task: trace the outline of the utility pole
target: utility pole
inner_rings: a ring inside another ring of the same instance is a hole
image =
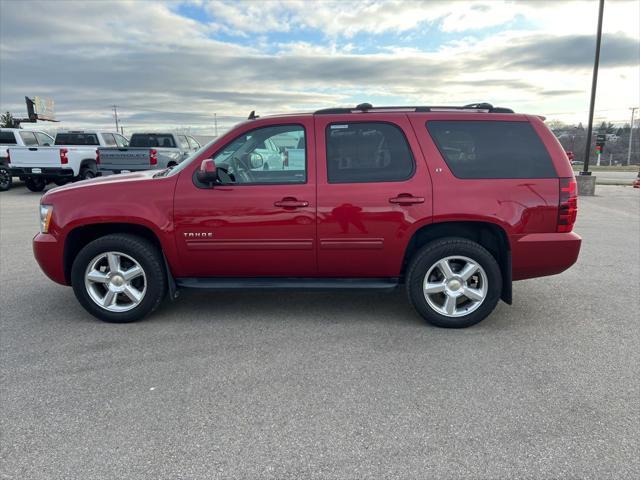
[[[593,122],[597,82],[602,34],[602,25],[604,5],[604,0],[599,0],[599,9],[597,31],[596,47],[593,72],[590,105],[589,120],[585,152],[584,167],[582,172],[579,173],[582,175],[589,175],[592,173],[588,171],[590,150],[592,136]]]
[[[218,135],[217,116],[217,115],[218,114],[214,113],[214,126],[215,136],[217,139]]]
[[[632,146],[633,130],[635,111],[639,107],[633,107],[629,109],[632,111],[631,117],[630,130],[629,139],[628,152],[627,161],[627,165],[630,165]]]
[[[120,131],[119,129],[117,111],[117,105],[113,105],[112,107],[114,112],[115,120],[115,122],[116,132]]]

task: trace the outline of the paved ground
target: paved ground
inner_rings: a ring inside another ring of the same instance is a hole
[[[1,248],[1,377],[0,404],[1,478],[30,479],[230,479],[533,478],[640,478],[640,427],[639,322],[640,302],[640,190],[599,185],[597,198],[581,198],[577,230],[586,240],[578,265],[562,275],[516,283],[514,306],[500,305],[494,315],[475,327],[457,332],[425,326],[409,307],[403,294],[218,294],[188,291],[177,304],[166,305],[149,320],[129,326],[99,323],[80,309],[70,289],[52,284],[40,272],[31,255],[30,240],[35,230],[38,196],[21,188],[0,194]]]
[[[631,185],[636,177],[637,179],[638,171],[617,171],[599,170],[591,173],[596,177],[596,182],[599,184],[614,184],[623,185],[621,184]],[[574,173],[578,176],[578,170]]]

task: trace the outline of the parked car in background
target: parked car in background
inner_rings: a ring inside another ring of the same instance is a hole
[[[576,180],[564,150],[540,118],[481,103],[465,107],[375,107],[365,103],[354,108],[335,108],[304,114],[254,118],[239,125],[173,169],[117,175],[54,189],[42,196],[40,207],[40,232],[34,239],[34,255],[47,276],[60,284],[71,285],[78,300],[89,313],[108,322],[136,321],[155,310],[167,295],[175,300],[177,288],[204,288],[218,290],[261,288],[298,289],[365,289],[392,290],[403,285],[416,311],[428,322],[443,327],[468,327],[489,316],[500,299],[512,303],[512,281],[561,273],[577,261],[582,239],[572,231],[577,213]],[[306,161],[297,168],[263,169],[263,146],[297,137],[306,139],[290,147],[303,147]]]
[[[128,147],[107,148],[102,147],[98,149],[99,170],[101,174],[109,174],[154,169],[161,169],[176,166],[201,146],[193,137],[171,133],[133,133]]]
[[[24,180],[28,189],[35,192],[44,190],[48,182],[52,181],[59,185],[75,180],[84,180],[97,176],[97,149],[101,146],[127,146],[128,140],[123,136],[114,132],[108,132],[84,130],[82,131],[65,131],[57,133],[55,139],[53,147],[32,146],[27,148],[9,148],[10,170],[13,176],[17,176]]]
[[[17,147],[45,146],[49,146],[53,145],[54,141],[53,137],[42,131],[13,128],[0,128],[0,191],[5,191],[11,188],[12,184],[12,177],[9,166],[9,162],[7,149]]]

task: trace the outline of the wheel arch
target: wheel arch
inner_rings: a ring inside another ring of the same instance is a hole
[[[97,223],[93,224],[77,226],[66,234],[63,255],[63,264],[65,280],[70,285],[71,277],[71,271],[74,260],[82,248],[92,241],[104,236],[112,234],[121,233],[135,235],[143,238],[149,241],[158,248],[160,252],[164,255],[163,247],[156,233],[150,228],[144,225],[129,223]],[[167,272],[170,274],[167,264]]]
[[[96,171],[97,169],[97,164],[96,159],[88,158],[86,158],[81,160],[79,168],[80,168],[80,170],[85,167],[95,167]]]
[[[460,237],[476,242],[488,250],[499,264],[503,281],[501,296],[502,300],[509,304],[512,304],[512,281],[511,250],[508,236],[505,230],[498,224],[485,221],[448,221],[425,225],[415,231],[408,243],[406,248],[401,271],[401,276],[403,278],[413,255],[425,245],[440,238],[451,237]]]

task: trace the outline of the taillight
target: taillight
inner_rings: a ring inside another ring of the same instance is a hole
[[[577,184],[575,178],[571,177],[572,178],[560,178],[559,204],[558,213],[557,232],[571,232],[577,217]]]
[[[59,152],[60,154],[60,160],[61,164],[68,164],[68,159],[67,155],[68,151],[66,148],[61,148]]]
[[[157,165],[158,160],[157,157],[157,150],[153,149],[150,149],[149,152],[150,164],[153,165]]]
[[[283,169],[289,166],[289,157],[288,152],[286,149],[283,154]]]
[[[100,153],[98,149],[96,149],[96,164],[99,165],[100,163]]]

